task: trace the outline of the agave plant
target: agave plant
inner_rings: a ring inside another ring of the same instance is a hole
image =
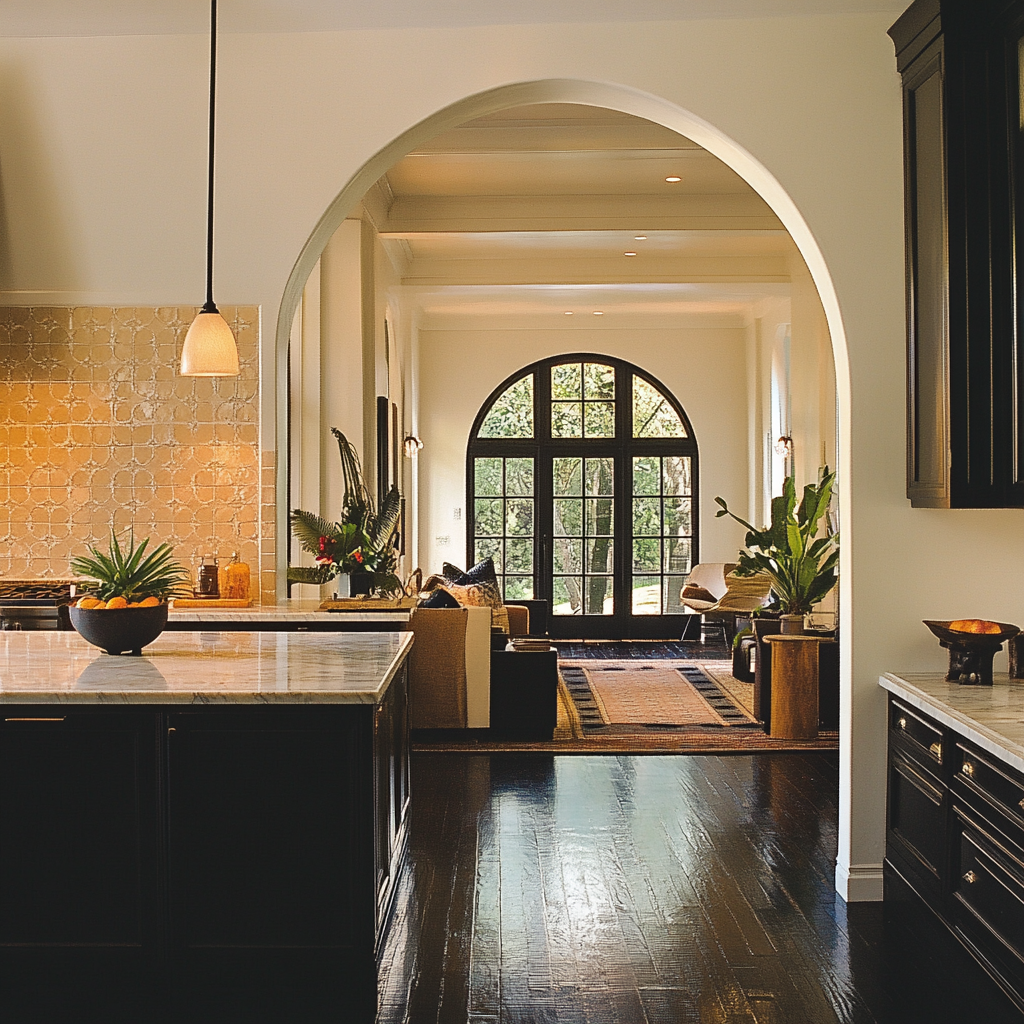
[[[69,562],[72,572],[88,581],[88,589],[103,601],[120,596],[132,603],[153,597],[165,600],[180,593],[187,593],[190,576],[187,568],[173,558],[173,548],[164,542],[147,554],[149,538],[144,539],[136,546],[132,532],[123,548],[115,533],[111,531],[109,549],[105,554],[93,545],[89,547],[90,556],[75,557]]]
[[[771,524],[759,530],[730,511],[721,496],[714,500],[722,507],[715,517],[729,516],[748,530],[745,540],[747,550],[739,554],[736,575],[749,576],[761,573],[770,577],[772,589],[786,614],[806,614],[831,591],[838,581],[839,536],[827,528],[824,536],[817,537],[820,522],[825,516],[832,498],[835,475],[826,465],[820,472],[818,483],[805,485],[801,502],[797,507],[794,477],[785,478],[782,494],[771,501]]]
[[[401,591],[402,585],[396,574],[398,559],[396,540],[402,500],[395,486],[385,496],[378,511],[364,482],[356,449],[340,430],[332,427],[331,431],[338,443],[344,483],[341,520],[333,522],[313,513],[297,509],[291,512],[292,531],[304,550],[314,555],[317,564],[313,566],[293,566],[288,569],[288,581],[295,583],[326,584],[341,573],[364,572],[369,574],[372,589],[387,593]]]

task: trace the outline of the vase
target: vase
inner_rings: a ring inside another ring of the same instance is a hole
[[[781,633],[789,635],[800,635],[805,633],[805,618],[803,614],[784,614],[780,617],[781,629]]]
[[[372,577],[370,573],[364,572],[354,572],[349,575],[349,592],[351,597],[363,597],[370,596],[372,591]]]

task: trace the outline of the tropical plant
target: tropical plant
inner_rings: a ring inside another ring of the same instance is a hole
[[[289,566],[287,577],[289,582],[323,585],[343,573],[367,572],[373,590],[391,593],[402,590],[402,585],[396,574],[398,560],[397,539],[401,500],[398,488],[393,486],[385,496],[378,510],[363,480],[359,459],[355,449],[342,432],[332,426],[331,431],[338,443],[344,483],[341,519],[335,523],[314,513],[296,509],[291,512],[292,532],[304,550],[314,555],[316,566]]]
[[[771,579],[772,591],[786,614],[806,614],[831,591],[838,581],[839,536],[833,532],[826,516],[834,490],[835,474],[826,466],[820,471],[818,483],[804,486],[802,499],[797,507],[795,482],[792,476],[785,477],[782,495],[771,499],[771,524],[759,530],[730,511],[724,499],[716,496],[715,501],[722,507],[715,517],[729,516],[748,530],[745,540],[746,550],[739,553],[736,574],[742,576],[765,574]],[[825,519],[825,535],[818,538],[819,525]]]
[[[136,548],[133,532],[129,533],[126,544],[123,548],[115,533],[111,531],[109,548],[106,554],[93,545],[89,547],[90,556],[75,557],[70,562],[71,571],[77,576],[85,578],[88,591],[104,601],[120,597],[131,603],[137,603],[148,598],[165,600],[176,595],[189,593],[190,576],[187,568],[173,558],[173,548],[164,542],[147,554],[149,539],[144,539]]]

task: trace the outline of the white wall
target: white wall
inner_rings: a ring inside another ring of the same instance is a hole
[[[838,889],[855,898],[878,896],[884,836],[884,701],[876,681],[881,670],[940,666],[942,653],[919,620],[972,614],[1010,622],[1023,616],[1017,581],[1024,561],[1024,512],[911,510],[905,497],[901,106],[899,83],[884,15],[638,24],[513,26],[224,37],[221,45],[217,293],[221,303],[259,302],[265,324],[273,326],[292,267],[334,196],[365,166],[358,194],[395,158],[452,121],[439,116],[418,135],[414,127],[464,98],[518,82],[582,80],[591,93],[617,97],[618,108],[680,127],[740,171],[767,197],[802,247],[822,296],[837,351],[843,454],[843,712]],[[3,301],[196,303],[202,297],[205,140],[205,39],[197,38],[0,39],[0,164],[2,197],[0,283]],[[264,333],[262,443],[275,446],[275,338],[272,329]],[[300,289],[325,237],[299,274]],[[385,148],[408,131],[397,151]]]
[[[704,561],[731,561],[742,543],[743,530],[730,520],[714,518],[714,497],[721,494],[740,515],[746,515],[748,462],[747,453],[746,333],[734,317],[719,317],[719,324],[704,324],[654,329],[612,325],[603,329],[508,328],[419,331],[419,422],[424,448],[420,455],[420,558],[424,572],[439,572],[445,559],[461,566],[466,558],[466,532],[472,511],[466,507],[466,446],[474,419],[493,390],[510,375],[538,359],[571,351],[604,354],[628,360],[651,373],[676,396],[690,419],[698,445],[700,473],[700,558]],[[461,520],[452,517],[455,507],[461,510]],[[451,540],[445,545],[437,539],[446,536]]]

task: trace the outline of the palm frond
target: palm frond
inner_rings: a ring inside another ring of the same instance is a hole
[[[319,537],[328,537],[335,540],[340,532],[340,526],[316,514],[295,508],[291,513],[291,520],[292,532],[304,550],[315,555],[319,554]]]

